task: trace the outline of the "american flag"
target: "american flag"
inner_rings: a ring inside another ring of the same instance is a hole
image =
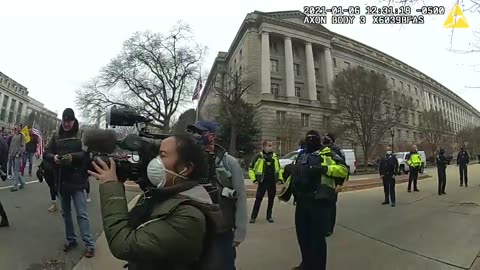
[[[37,148],[36,155],[40,158],[43,156],[44,148],[42,134],[40,130],[34,127],[32,127],[32,134],[36,136],[38,140],[37,141]]]
[[[201,77],[200,77],[197,82],[196,86],[193,93],[192,100],[192,101],[197,100],[198,100],[200,93],[201,90],[203,86],[202,84],[202,80]]]

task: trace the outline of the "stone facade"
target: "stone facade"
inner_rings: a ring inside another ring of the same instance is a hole
[[[434,80],[415,69],[392,57],[356,41],[332,32],[320,25],[308,25],[303,23],[304,15],[299,11],[289,11],[265,13],[256,11],[246,16],[228,52],[220,52],[210,73],[199,101],[198,108],[200,118],[213,118],[216,105],[220,101],[212,90],[214,83],[218,82],[218,75],[224,72],[244,74],[245,78],[254,82],[245,97],[248,102],[254,104],[258,111],[257,115],[261,130],[261,139],[275,140],[281,154],[285,154],[298,146],[298,140],[311,128],[322,132],[330,130],[334,115],[335,101],[332,94],[332,83],[336,75],[343,69],[356,66],[361,66],[366,69],[383,74],[391,84],[393,96],[405,96],[415,105],[414,109],[408,112],[395,129],[395,143],[413,144],[422,141],[422,135],[418,128],[420,112],[432,108],[442,111],[448,122],[456,132],[469,126],[478,126],[480,122],[480,113],[457,95]],[[341,140],[339,144],[346,148],[355,148],[355,145],[342,144]]]

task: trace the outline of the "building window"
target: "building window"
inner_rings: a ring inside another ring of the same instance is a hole
[[[404,85],[403,81],[400,81],[400,86],[402,90],[404,89]]]
[[[407,85],[407,87],[409,94],[411,91],[411,87],[408,83]]]
[[[328,130],[330,127],[330,117],[328,116],[323,116],[323,128],[324,130]]]
[[[413,132],[413,140],[416,141],[417,140],[417,136],[416,132]]]
[[[363,71],[364,71],[364,67],[363,66],[359,66],[359,69]]]
[[[337,67],[337,63],[336,58],[333,58],[333,64],[335,68]]]
[[[300,76],[301,75],[300,72],[300,65],[298,64],[294,64],[294,72],[296,76]]]
[[[279,94],[279,88],[280,88],[279,84],[275,83],[272,83],[271,86],[271,94],[275,95],[273,96],[278,96]]]
[[[415,86],[414,88],[415,92],[415,95],[418,95],[418,90]]]
[[[20,116],[22,116],[23,106],[24,104],[20,102],[19,102],[17,110],[16,122],[18,122],[22,121],[22,117]]]
[[[236,67],[237,61],[238,60],[234,59],[234,67]]]
[[[374,70],[370,70],[371,74],[375,74],[375,71]]]
[[[240,66],[239,69],[239,74],[242,75],[242,66]]]
[[[272,59],[271,60],[271,72],[276,72],[274,73],[278,72],[278,60]]]
[[[416,100],[417,108],[419,108],[420,107],[420,103],[418,99]]]
[[[15,115],[14,114],[15,109],[16,105],[16,100],[14,99],[12,99],[10,108],[9,113],[8,119],[8,123],[13,123],[15,119],[14,118]]]
[[[349,62],[345,61],[344,62],[344,63],[347,69],[349,69],[351,65]]]
[[[301,97],[301,88],[299,87],[295,87],[295,96],[297,97]]]
[[[277,43],[275,42],[271,42],[270,47],[274,52],[277,52]]]
[[[1,110],[0,117],[1,121],[5,121],[7,116],[7,107],[9,99],[9,96],[5,95],[4,95],[2,108]]]
[[[301,119],[302,127],[309,127],[309,119],[310,115],[308,114],[306,114],[302,113],[301,115]]]
[[[406,130],[406,139],[409,140],[410,138],[410,134],[409,130]]]
[[[319,72],[319,68],[315,68],[315,74],[316,80],[318,80],[320,76]]]
[[[396,85],[395,82],[395,79],[393,78],[391,78],[391,82],[393,87],[397,86]]]
[[[293,55],[295,58],[298,54],[298,47],[297,46],[293,46]]]
[[[239,58],[242,59],[243,51],[244,50],[240,49],[239,54]]]
[[[318,91],[316,91],[317,95],[317,100],[320,101],[321,99],[321,95],[322,95],[321,91],[316,90]]]
[[[338,74],[337,75],[336,73],[335,78],[338,78]]]
[[[281,125],[285,124],[286,120],[286,111],[276,111],[276,117],[277,123]]]
[[[415,113],[411,113],[412,124],[415,125]]]
[[[284,155],[288,153],[284,153],[287,151],[286,146],[285,140],[279,137],[276,137],[276,141],[275,143],[278,149],[280,155]]]

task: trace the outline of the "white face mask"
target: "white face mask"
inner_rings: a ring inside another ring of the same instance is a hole
[[[392,155],[392,151],[386,151],[386,153],[390,155],[391,153]]]
[[[188,178],[182,175],[180,175],[188,169],[186,168],[180,172],[180,174],[176,173],[166,169],[160,157],[157,156],[156,158],[152,159],[149,163],[147,167],[147,176],[149,180],[152,184],[158,188],[164,187],[166,183],[166,176],[167,172],[171,174],[175,175],[175,177],[180,177],[184,179],[188,179]]]

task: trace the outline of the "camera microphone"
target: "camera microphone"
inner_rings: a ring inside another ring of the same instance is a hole
[[[108,154],[112,153],[116,150],[117,146],[117,133],[113,130],[91,129],[87,129],[83,131],[82,138],[82,143],[85,148],[85,151],[101,153],[108,153]]]

